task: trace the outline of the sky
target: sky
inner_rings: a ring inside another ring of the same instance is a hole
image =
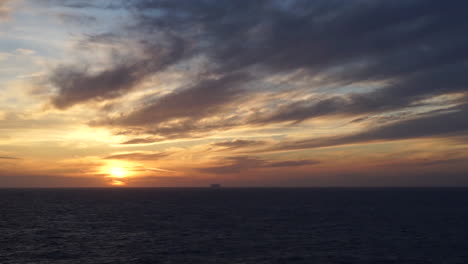
[[[207,186],[212,183],[235,187],[253,186],[276,187],[378,186],[468,186],[468,21],[466,1],[414,0],[130,0],[0,0],[0,187],[168,187]]]

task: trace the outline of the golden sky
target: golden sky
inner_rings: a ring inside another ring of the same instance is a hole
[[[206,186],[214,182],[227,186],[273,186],[296,187],[321,186],[455,186],[468,185],[468,105],[467,101],[468,39],[466,32],[468,20],[457,4],[441,6],[436,3],[352,0],[340,3],[323,1],[167,1],[5,0],[0,2],[0,187],[89,187],[120,186],[137,187]]]

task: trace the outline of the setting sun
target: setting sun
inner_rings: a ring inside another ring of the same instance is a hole
[[[110,170],[110,175],[117,178],[125,178],[127,176],[127,172],[124,168],[118,167],[112,167]]]

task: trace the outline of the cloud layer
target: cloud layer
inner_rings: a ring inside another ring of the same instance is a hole
[[[52,104],[60,109],[91,101],[103,101],[121,97],[139,87],[143,81],[155,74],[164,73],[170,67],[175,67],[184,73],[183,66],[190,67],[193,58],[205,58],[203,73],[189,78],[188,83],[161,97],[144,102],[144,106],[121,110],[123,115],[105,117],[92,121],[93,125],[112,127],[159,138],[189,137],[201,132],[205,133],[247,125],[258,126],[287,122],[296,123],[319,117],[334,116],[360,116],[381,114],[431,105],[422,101],[438,96],[465,92],[468,81],[465,73],[468,65],[467,37],[464,33],[468,20],[462,11],[467,5],[458,1],[449,5],[434,1],[410,1],[404,2],[372,1],[254,1],[150,1],[138,0],[116,5],[134,14],[126,27],[105,34],[90,36],[84,43],[99,41],[109,42],[131,38],[139,54],[122,54],[115,52],[117,58],[102,70],[94,71],[71,65],[54,71],[50,78],[58,93],[52,98]],[[267,91],[276,92],[290,88],[300,90],[306,98],[276,98],[257,106],[248,100],[236,101],[240,98],[254,98]],[[265,78],[300,72],[285,85],[267,82]],[[340,87],[351,87],[345,92],[335,92]],[[313,78],[320,78],[320,82],[305,82]],[[127,142],[144,142],[136,139]],[[305,96],[313,92],[315,97]]]
[[[127,1],[40,0],[22,2],[25,8],[4,24],[11,34],[0,48],[8,77],[0,76],[0,87],[4,95],[0,112],[0,146],[5,153],[0,159],[6,176],[18,162],[28,168],[28,178],[36,165],[49,162],[29,159],[48,155],[76,161],[87,160],[85,173],[103,178],[112,167],[134,170],[131,176],[149,182],[152,177],[167,183],[166,177],[179,177],[179,181],[194,181],[197,176],[205,183],[219,175],[234,182],[239,175],[262,181],[286,182],[289,177],[297,177],[295,182],[327,182],[314,175],[332,175],[336,181],[352,185],[352,178],[373,181],[371,175],[358,176],[365,171],[377,172],[399,165],[409,167],[400,171],[407,175],[422,175],[430,170],[445,168],[456,178],[466,170],[461,161],[466,160],[468,97],[468,18],[465,13],[468,4],[462,1],[442,2],[438,0],[377,1],[361,0],[133,0]],[[0,2],[0,19],[8,17],[13,0]],[[40,172],[53,180],[61,170],[51,165],[51,170]],[[77,176],[82,171],[75,171],[67,176]],[[30,22],[37,18],[37,29]],[[444,175],[442,169],[433,175]]]

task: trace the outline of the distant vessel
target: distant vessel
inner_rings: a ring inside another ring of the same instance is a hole
[[[221,188],[221,185],[219,184],[211,184],[210,187],[212,189],[217,189]]]

